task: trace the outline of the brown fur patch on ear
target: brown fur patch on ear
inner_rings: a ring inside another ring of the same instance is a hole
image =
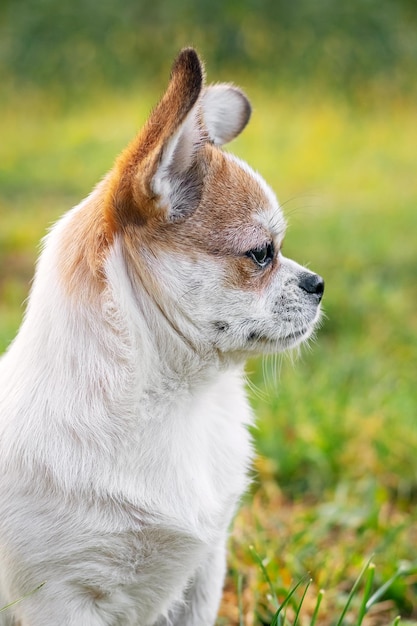
[[[164,145],[182,124],[196,102],[202,90],[204,79],[204,71],[203,66],[195,50],[191,48],[185,48],[180,53],[172,66],[170,82],[164,95],[137,136],[118,158],[111,175],[108,199],[104,207],[105,221],[114,233],[131,223],[138,224],[144,223],[152,213],[155,205],[155,199],[151,187],[151,182],[156,170]]]

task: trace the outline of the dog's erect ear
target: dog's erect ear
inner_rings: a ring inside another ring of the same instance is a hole
[[[195,171],[195,154],[202,142],[207,141],[207,132],[204,127],[197,103],[203,87],[204,75],[203,66],[196,52],[191,48],[185,48],[179,55],[173,65],[169,85],[163,97],[150,116],[143,129],[117,160],[114,168],[110,175],[110,202],[106,203],[106,220],[110,227],[117,231],[129,222],[140,224],[156,213],[167,218],[175,216],[175,212],[194,201],[202,182]]]
[[[249,120],[251,108],[246,96],[236,87],[226,84],[212,85],[203,90],[204,68],[194,48],[183,49],[173,64],[169,85],[163,97],[150,116],[143,129],[117,160],[109,178],[109,195],[104,204],[105,220],[112,234],[132,223],[142,224],[155,215],[167,219],[184,216],[197,207],[203,186],[203,168],[197,157],[199,149],[206,142],[222,145],[237,136]]]
[[[248,122],[251,114],[251,106],[245,94],[239,89],[231,85],[225,84],[212,85],[205,89],[202,98],[202,102],[204,121],[211,141],[217,145],[222,145],[232,140],[241,132]]]

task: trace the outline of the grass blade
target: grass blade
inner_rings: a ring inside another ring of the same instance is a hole
[[[306,594],[312,582],[312,579],[310,578],[306,586],[302,596],[298,607],[297,610],[294,621],[293,626],[297,625],[300,612],[302,606],[304,602]]]
[[[373,563],[370,563],[367,572],[367,576],[364,593],[358,616],[357,626],[361,626],[365,615],[368,609],[368,601],[371,594],[372,585],[374,580],[375,566]]]
[[[280,605],[277,611],[274,616],[270,626],[282,626],[282,612],[287,605],[294,594],[299,587],[304,583],[305,577],[298,582],[288,594]]]
[[[368,611],[386,592],[393,583],[401,576],[407,573],[408,569],[401,565],[399,568],[390,579],[389,579],[378,589],[375,592],[368,600],[366,604],[366,610]]]
[[[345,606],[339,619],[336,624],[336,626],[342,626],[343,620],[347,612],[353,598],[362,579],[370,564],[372,556],[366,563],[363,567],[358,577],[355,582],[349,595]]]
[[[262,560],[260,556],[254,547],[255,546],[249,546],[250,551],[254,559],[259,566],[262,572],[269,587],[271,594],[273,600],[276,608],[279,608],[280,604],[273,585],[268,573]]]
[[[317,619],[321,603],[325,593],[323,589],[321,589],[318,594],[318,595],[315,608],[313,613],[312,618],[310,625],[311,626],[315,626]]]
[[[31,596],[43,587],[46,583],[46,581],[44,581],[34,589],[32,591],[18,599],[10,603],[5,606],[0,608],[0,613],[16,605],[25,599]]]

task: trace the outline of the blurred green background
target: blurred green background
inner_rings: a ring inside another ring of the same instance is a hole
[[[121,2],[117,0],[74,0],[70,3],[53,0],[2,0],[2,18],[1,55],[9,71],[19,79],[37,84],[58,85],[63,89],[89,89],[91,81],[105,85],[130,85],[133,80],[144,77],[159,77],[167,61],[186,43],[198,45],[215,75],[245,72],[268,85],[280,81],[292,86],[308,81],[345,92],[368,80],[389,83],[390,89],[411,88],[410,80],[417,56],[417,24],[415,0],[351,0],[345,3],[334,0],[198,0],[154,0],[150,2],[127,0]]]
[[[405,561],[407,574],[384,595],[386,616],[371,621],[374,626],[396,612],[417,621],[417,411],[417,249],[416,242],[417,220],[417,3],[413,0],[296,0],[199,1],[74,0],[70,3],[47,0],[3,0],[0,9],[0,76],[3,91],[0,103],[0,352],[11,342],[20,322],[41,237],[56,218],[81,199],[111,166],[114,158],[134,134],[165,87],[171,63],[181,46],[195,45],[206,62],[208,81],[231,80],[244,87],[255,109],[249,127],[229,148],[261,172],[277,193],[290,223],[284,253],[322,274],[326,280],[325,317],[316,342],[297,359],[262,359],[250,363],[251,399],[259,419],[255,435],[261,458],[251,497],[237,521],[230,575],[242,570],[253,600],[247,600],[246,625],[267,623],[267,608],[250,618],[250,604],[261,602],[262,584],[253,582],[241,546],[256,542],[259,553],[269,555],[277,581],[310,573],[316,589],[334,587],[323,624],[331,624],[349,581],[355,578],[361,560],[374,552],[379,584],[388,579]],[[237,623],[225,607],[226,624]],[[255,506],[261,493],[263,507]]]

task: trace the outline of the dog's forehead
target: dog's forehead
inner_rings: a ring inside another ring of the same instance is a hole
[[[236,164],[238,168],[245,172],[254,186],[253,189],[256,190],[255,197],[259,198],[259,204],[254,215],[255,220],[259,222],[265,229],[270,232],[273,237],[280,239],[285,235],[286,227],[286,221],[276,196],[269,186],[259,173],[255,171],[244,161],[226,152],[226,157]]]
[[[210,156],[210,165],[208,169],[201,202],[192,222],[197,222],[211,231],[211,235],[207,235],[208,240],[217,241],[223,250],[233,248],[235,252],[243,252],[255,247],[264,245],[266,240],[277,239],[282,239],[285,232],[285,220],[274,193],[261,177],[247,164],[231,154],[215,149]]]

